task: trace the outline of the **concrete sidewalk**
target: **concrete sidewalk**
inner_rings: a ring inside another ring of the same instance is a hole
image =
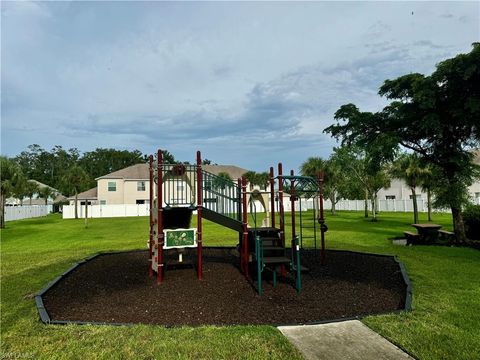
[[[317,325],[293,326],[283,326],[278,328],[289,340],[295,346],[299,349],[306,359],[311,360],[315,359],[342,360],[374,360],[378,359],[387,360],[412,360],[413,358],[369,328],[357,320],[346,321]]]

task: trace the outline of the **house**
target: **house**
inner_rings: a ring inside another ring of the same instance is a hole
[[[137,164],[128,167],[97,178],[97,186],[84,192],[78,194],[78,199],[81,205],[85,205],[85,200],[90,205],[107,205],[130,204],[145,204],[149,202],[149,176],[149,164]],[[221,172],[227,173],[234,180],[239,178],[248,170],[232,165],[202,165],[202,169],[217,176]],[[191,196],[189,185],[184,181],[176,181],[174,190],[170,192],[169,196],[175,201],[179,201],[178,197],[181,196],[187,198]],[[70,205],[74,205],[75,196],[68,198]]]
[[[403,180],[393,179],[389,188],[385,188],[381,189],[378,193],[378,200],[407,200],[412,198],[411,188],[407,186]],[[480,180],[477,179],[468,189],[470,197],[476,204],[480,204]],[[416,188],[416,195],[417,199],[427,201],[427,193],[420,188]],[[474,151],[474,163],[480,166],[480,149]]]
[[[47,187],[51,189],[54,194],[47,199],[47,203],[50,207],[50,211],[55,210],[54,208],[58,207],[58,205],[66,201],[68,199],[61,194],[58,190],[50,186],[40,182],[32,179],[28,182],[34,182],[38,187],[40,189]],[[9,206],[30,205],[34,206],[41,205],[45,205],[45,199],[41,197],[38,193],[34,193],[32,199],[27,198],[19,199],[11,197],[6,200],[6,205]]]

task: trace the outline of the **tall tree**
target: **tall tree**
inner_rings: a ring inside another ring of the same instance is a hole
[[[343,146],[338,148],[334,148],[334,152],[324,165],[325,177],[325,192],[333,204],[340,198],[347,198],[353,194],[355,198],[359,197],[363,195],[365,203],[365,217],[368,217],[368,203],[370,200],[372,211],[372,221],[377,221],[377,196],[378,192],[381,188],[389,186],[390,182],[389,178],[385,171],[384,167],[378,162],[376,156],[369,154],[357,147],[349,147]]]
[[[18,176],[15,185],[13,186],[12,193],[11,195],[16,198],[20,200],[20,205],[23,206],[23,202],[25,198],[26,196],[27,198],[27,191],[26,187],[27,181],[22,171]]]
[[[420,184],[422,191],[427,192],[427,218],[430,223],[432,220],[432,192],[434,191],[435,183],[435,179],[440,176],[438,170],[432,164],[424,163],[424,167],[426,171],[421,175]]]
[[[37,183],[33,181],[29,180],[26,182],[25,189],[25,193],[26,195],[29,199],[29,205],[32,205],[32,202],[33,196],[39,192],[39,187]]]
[[[393,177],[403,180],[410,189],[413,203],[413,221],[415,224],[419,222],[418,211],[417,192],[416,194],[417,187],[420,187],[423,179],[429,171],[428,169],[422,166],[420,158],[417,154],[413,153],[414,154],[403,154],[393,162],[390,168],[390,172]]]
[[[62,180],[64,184],[64,188],[67,189],[69,194],[73,194],[75,197],[74,203],[75,207],[75,219],[78,219],[78,194],[86,188],[89,184],[88,180],[88,176],[85,170],[78,165],[74,165],[66,171],[65,175],[63,176]]]
[[[43,186],[45,187],[40,187],[38,191],[39,196],[44,199],[45,203],[45,205],[48,205],[48,199],[56,194],[55,190],[48,186]]]
[[[476,167],[473,163],[471,149],[480,145],[480,43],[475,43],[471,52],[467,54],[461,54],[438,64],[432,75],[412,74],[405,75],[393,80],[386,80],[378,93],[392,102],[380,112],[374,114],[362,112],[353,104],[344,105],[334,114],[337,123],[324,130],[348,144],[355,144],[368,148],[379,144],[379,156],[383,159],[393,159],[395,151],[401,146],[412,150],[437,167],[441,175],[436,186],[435,201],[436,206],[448,206],[451,210],[456,237],[459,242],[467,241],[462,216],[462,208],[468,201],[468,186],[474,181],[476,174]]]
[[[250,190],[254,189],[253,188],[256,184],[256,176],[257,176],[255,171],[249,171],[243,174],[243,175],[246,179],[247,183],[249,183]]]
[[[0,156],[0,170],[1,174],[0,187],[0,228],[5,228],[5,207],[6,199],[10,196],[18,181],[21,181],[22,175],[21,169],[16,163],[9,159],[3,156]]]
[[[213,185],[215,188],[223,190],[225,189],[227,185],[233,184],[233,182],[231,176],[226,172],[219,172],[217,176],[214,178]]]
[[[270,174],[267,172],[262,172],[260,173],[256,173],[255,180],[256,185],[257,185],[262,189],[265,191],[269,185],[270,183]]]

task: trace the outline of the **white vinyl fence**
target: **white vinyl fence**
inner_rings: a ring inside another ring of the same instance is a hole
[[[149,216],[149,204],[121,204],[117,205],[88,205],[88,218],[96,218],[121,217],[128,217],[145,216]],[[71,219],[75,218],[75,205],[64,205],[62,209],[63,219]],[[78,208],[78,218],[85,218],[85,205],[81,206],[79,203]]]
[[[126,217],[149,216],[149,203],[145,204],[93,205],[88,205],[88,218]],[[413,200],[377,200],[378,211],[405,212],[413,212]],[[340,200],[336,205],[336,210],[364,211],[364,200]],[[297,200],[295,206],[295,211],[305,211],[313,208],[313,199],[302,199],[301,208]],[[63,205],[63,219],[71,219],[75,218],[74,205]],[[420,199],[417,202],[419,212],[427,212],[427,202]],[[78,218],[85,218],[85,206],[78,205]],[[290,201],[284,200],[284,209],[287,213],[291,211],[291,205]],[[264,212],[263,207],[259,201],[255,201],[256,209],[257,212]],[[324,205],[324,210],[331,210],[331,200],[325,200]],[[433,209],[437,212],[447,212],[450,210],[444,209]],[[371,212],[371,203],[369,200],[368,208]],[[248,206],[248,212],[250,212],[250,206]]]
[[[33,205],[31,206],[5,206],[5,221],[11,221],[29,218],[40,217],[48,215],[51,211],[52,205]]]
[[[413,212],[413,200],[409,199],[407,200],[377,200],[377,211],[402,212]],[[365,206],[364,200],[341,200],[336,203],[335,210],[342,210],[363,211]],[[427,201],[422,199],[417,199],[418,212],[428,212]],[[330,200],[325,200],[324,207],[325,209],[330,210],[331,208],[331,204]],[[440,212],[450,212],[450,209],[438,209],[436,208],[431,211]],[[372,202],[368,201],[368,210],[371,211],[371,203]]]

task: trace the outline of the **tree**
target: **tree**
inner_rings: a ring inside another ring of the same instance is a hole
[[[421,186],[423,179],[429,171],[428,169],[422,166],[420,158],[417,154],[413,153],[414,154],[403,154],[393,162],[390,171],[391,175],[396,178],[403,180],[410,189],[413,203],[414,217],[413,222],[418,224],[418,207],[416,189]]]
[[[255,184],[265,191],[267,191],[266,190],[270,183],[270,174],[267,172],[263,172],[259,173],[256,173],[255,180]]]
[[[438,64],[432,75],[412,74],[405,75],[393,80],[386,80],[378,92],[392,102],[381,111],[375,114],[360,111],[354,104],[342,105],[335,115],[336,123],[324,130],[347,144],[355,144],[364,148],[377,148],[379,158],[383,161],[394,158],[394,153],[401,147],[411,149],[423,159],[433,164],[439,169],[440,177],[436,179],[435,204],[439,206],[448,206],[451,210],[456,237],[459,242],[467,241],[462,216],[462,208],[468,201],[467,187],[475,180],[477,168],[472,161],[473,157],[471,150],[480,145],[480,43],[475,43],[471,52],[467,54],[461,54]]]
[[[249,171],[243,174],[243,175],[246,179],[247,183],[251,184],[250,185],[250,190],[252,190],[254,186],[255,184],[256,186],[256,172],[254,171]]]
[[[94,187],[96,184],[96,178],[124,168],[130,166],[141,163],[146,163],[145,158],[141,152],[137,150],[130,151],[126,150],[118,150],[111,148],[98,148],[93,151],[85,152],[78,162],[71,162],[70,167],[77,164],[85,170],[89,177],[88,184],[89,187]],[[173,164],[175,161],[172,155],[167,150],[163,150],[163,162]]]
[[[68,169],[62,179],[63,184],[65,189],[67,189],[69,194],[74,194],[75,198],[74,202],[75,208],[75,219],[78,219],[78,206],[77,208],[78,200],[78,193],[84,190],[88,185],[88,176],[85,170],[81,166],[75,165]]]
[[[227,185],[233,184],[233,182],[230,175],[226,172],[219,172],[215,178],[214,177],[213,185],[215,188],[224,190],[225,189]]]
[[[29,180],[28,179],[25,185],[25,193],[26,195],[29,199],[29,205],[32,205],[32,202],[33,196],[39,192],[39,187],[37,183],[33,181]]]
[[[425,172],[421,176],[420,180],[422,191],[425,191],[427,194],[427,218],[430,223],[432,220],[432,192],[435,186],[435,179],[440,176],[438,171],[434,165],[430,164],[425,164]]]
[[[206,158],[204,159],[202,159],[202,165],[217,165],[219,164],[215,163],[212,161]]]
[[[317,178],[319,173],[323,171],[325,180],[324,184],[325,194],[332,204],[331,209],[333,216],[336,212],[335,206],[341,197],[339,194],[339,189],[344,178],[340,164],[332,157],[327,160],[325,160],[319,157],[309,157],[301,166],[300,171],[303,176],[309,176]]]
[[[45,200],[45,205],[48,205],[48,199],[56,194],[55,190],[51,188],[48,186],[43,186],[45,187],[41,187],[38,191],[39,196]]]
[[[27,197],[27,191],[26,187],[27,181],[22,171],[18,176],[17,180],[12,190],[12,196],[20,200],[20,205],[23,206],[23,202],[25,197]]]
[[[22,175],[20,167],[16,163],[9,159],[3,156],[0,156],[0,169],[1,173],[0,188],[0,228],[5,228],[5,207],[6,199],[10,196],[18,181],[21,181]]]

